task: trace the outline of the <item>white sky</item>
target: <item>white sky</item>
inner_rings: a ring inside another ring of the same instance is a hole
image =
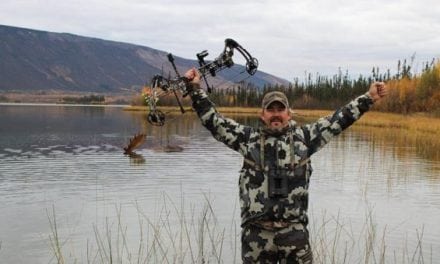
[[[351,75],[370,74],[372,67],[376,66],[384,70],[388,68],[395,72],[398,59],[409,59],[415,52],[416,56],[414,68],[420,70],[423,62],[440,57],[440,3],[436,0],[359,0],[289,0],[218,0],[214,1],[202,0],[75,0],[2,0],[0,4],[0,24],[57,32],[64,32],[143,45],[162,50],[190,59],[196,59],[195,54],[205,49],[210,52],[209,60],[221,53],[224,38],[233,38],[259,60],[261,70],[292,81],[294,77],[303,77],[305,71],[330,75],[337,73],[339,66],[343,71],[348,70]]]

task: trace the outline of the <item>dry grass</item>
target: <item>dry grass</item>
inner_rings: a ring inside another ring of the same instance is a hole
[[[429,263],[434,263],[432,257],[432,248],[424,248],[423,237],[424,229],[416,230],[417,236],[415,243],[415,248],[408,248],[408,241],[401,241],[403,245],[393,245],[394,247],[401,246],[401,251],[390,250],[391,246],[387,244],[389,231],[390,227],[379,228],[374,215],[373,209],[370,207],[365,213],[365,218],[361,230],[353,230],[352,223],[341,217],[339,213],[336,215],[328,215],[324,212],[321,219],[316,219],[311,221],[312,225],[311,229],[311,242],[314,255],[314,263],[325,264],[341,264],[362,263],[367,264],[371,263],[378,264],[385,264],[392,263],[396,264]]]
[[[72,240],[60,233],[54,210],[48,217],[51,230],[49,237],[50,244],[56,263],[207,263],[240,263],[240,246],[239,242],[240,232],[232,227],[237,225],[233,219],[231,223],[229,239],[225,228],[217,220],[213,206],[207,197],[201,211],[192,206],[187,210],[182,198],[180,204],[176,204],[164,194],[164,201],[158,215],[149,216],[136,204],[138,227],[125,224],[123,220],[123,210],[121,206],[115,208],[117,216],[110,218],[106,217],[104,226],[100,227],[93,225],[94,240],[87,239],[86,253],[76,254],[68,244]],[[364,223],[360,230],[353,230],[352,223],[338,214],[332,215],[322,214],[321,219],[312,219],[310,228],[311,240],[315,264],[375,263],[393,263],[398,264],[405,263],[433,263],[432,256],[432,248],[425,248],[423,242],[423,230],[417,230],[417,239],[415,248],[408,248],[406,241],[402,241],[404,247],[399,252],[391,251],[387,241],[388,227],[382,229],[378,228],[374,218],[373,210],[369,209],[365,214]],[[135,236],[129,235],[135,228]]]
[[[388,128],[399,128],[422,132],[433,133],[440,131],[440,118],[431,117],[427,114],[419,113],[408,115],[404,115],[371,111],[365,114],[355,125]],[[220,113],[231,114],[241,114],[258,115],[261,108],[241,107],[218,107],[217,109]],[[305,118],[318,118],[332,114],[332,111],[324,110],[311,110],[295,109],[293,112],[294,116]],[[130,106],[123,109],[127,111],[146,111],[149,109],[144,106]],[[158,108],[165,112],[179,112],[179,108],[170,106],[163,106]],[[185,107],[185,110],[189,112],[194,111],[189,107]]]
[[[68,242],[73,242],[69,235],[65,236],[60,235],[60,225],[57,221],[54,208],[52,214],[48,214],[48,219],[51,232],[49,236],[49,243],[53,256],[52,260],[59,264],[70,263],[194,263],[223,263],[222,259],[226,255],[230,256],[231,252],[225,252],[225,228],[220,226],[215,216],[211,204],[205,195],[206,201],[200,209],[190,205],[190,209],[186,209],[182,198],[181,204],[176,204],[164,193],[162,207],[157,215],[148,215],[136,202],[135,207],[137,212],[138,226],[129,225],[124,222],[123,215],[123,209],[120,205],[115,207],[116,215],[112,217],[106,217],[104,225],[100,226],[93,224],[93,232],[94,238],[87,237],[87,244],[85,248],[86,253],[75,254],[74,246],[69,245]],[[237,255],[233,251],[232,256]],[[135,229],[135,235],[132,234]]]
[[[401,115],[386,113],[374,112],[370,112],[372,113],[367,113],[365,117],[364,117],[355,124],[361,125],[377,127],[394,128],[399,128],[406,129],[412,132],[418,131],[416,132],[437,133],[440,129],[440,119],[438,118],[430,117],[425,114],[421,114]]]

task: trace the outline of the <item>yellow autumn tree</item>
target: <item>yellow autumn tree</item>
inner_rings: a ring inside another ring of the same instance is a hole
[[[376,110],[406,114],[414,112],[426,112],[440,115],[440,61],[438,63],[428,68],[421,74],[410,78],[407,76],[400,79],[394,79],[387,82],[387,86],[389,90],[389,94],[385,99],[380,101],[375,107]]]
[[[433,68],[428,69],[420,76],[420,80],[417,86],[417,98],[424,112],[425,111],[435,113],[440,111],[440,99],[439,101],[440,93],[440,62],[436,62],[438,63],[432,67]]]

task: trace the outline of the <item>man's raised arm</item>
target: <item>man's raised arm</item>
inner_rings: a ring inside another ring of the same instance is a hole
[[[319,150],[335,136],[340,134],[344,130],[350,126],[366,112],[370,109],[374,102],[378,101],[388,93],[385,83],[381,82],[375,82],[371,84],[368,92],[356,98],[352,101],[339,109],[330,116],[321,118],[314,123],[306,125],[303,128],[305,134],[309,134],[305,138],[309,139],[307,143],[310,149],[309,156]]]
[[[185,77],[190,81],[191,90],[190,95],[193,103],[193,107],[203,124],[212,134],[218,141],[222,142],[232,149],[243,154],[246,150],[246,144],[252,131],[252,128],[240,124],[229,118],[225,118],[217,112],[213,103],[209,99],[203,89],[200,89],[200,75],[196,69],[192,68],[185,73]]]

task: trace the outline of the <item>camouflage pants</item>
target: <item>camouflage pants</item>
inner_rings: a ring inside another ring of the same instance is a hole
[[[242,231],[242,257],[243,263],[285,263],[312,264],[312,253],[310,248],[308,231],[303,224],[292,224],[287,227],[268,230],[252,224],[247,224]]]

